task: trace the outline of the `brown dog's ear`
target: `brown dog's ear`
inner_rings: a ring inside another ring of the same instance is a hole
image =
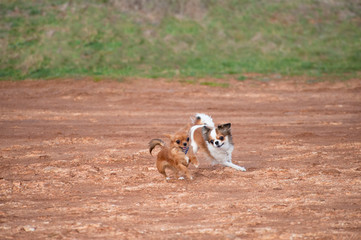
[[[189,122],[188,124],[180,128],[177,132],[178,133],[189,132],[189,131],[192,126]]]
[[[188,132],[192,126],[192,124],[188,123],[185,128]]]
[[[173,136],[170,134],[163,134],[163,136],[168,137],[166,138],[172,139]]]

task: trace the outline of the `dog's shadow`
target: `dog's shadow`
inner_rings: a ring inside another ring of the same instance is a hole
[[[215,165],[213,166],[202,166],[198,168],[194,169],[192,169],[193,177],[198,180],[201,179],[222,179],[222,180],[234,177],[234,175],[233,171],[236,172],[240,172],[234,169],[232,170],[234,171],[228,169],[225,167],[219,165]]]
[[[196,168],[194,166],[190,167],[190,171],[192,176],[193,176],[193,180],[190,180],[183,176],[183,179],[177,179],[175,176],[171,175],[170,179],[167,180],[167,182],[173,182],[175,183],[179,181],[184,182],[200,181],[205,180],[225,180],[230,179],[244,175],[245,177],[249,177],[248,173],[253,172],[258,170],[260,170],[254,167],[247,168],[246,172],[241,171],[228,167],[227,167],[220,165],[201,165],[200,167]]]

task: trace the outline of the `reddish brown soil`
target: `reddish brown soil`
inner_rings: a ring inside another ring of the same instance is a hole
[[[361,81],[309,83],[299,80],[284,80],[239,82],[229,79],[230,87],[224,88],[157,80],[129,80],[122,83],[109,81],[71,80],[0,82],[0,239],[361,239]],[[235,146],[233,162],[247,168],[247,173],[220,166],[212,166],[201,157],[201,168],[190,167],[194,181],[170,179],[167,183],[155,169],[155,157],[150,156],[146,145],[151,138],[164,138],[161,134],[174,132],[190,121],[190,117],[198,112],[209,113],[217,123],[231,122]]]

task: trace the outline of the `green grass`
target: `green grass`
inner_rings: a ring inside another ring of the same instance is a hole
[[[212,82],[207,81],[203,82],[200,82],[200,85],[202,85],[216,87],[220,87],[227,88],[229,87],[229,83]]]
[[[300,75],[318,76],[329,75],[359,77],[361,70],[361,8],[358,0],[343,1],[293,0],[267,0],[253,1],[249,0],[235,1],[227,0],[189,1],[185,0],[161,1],[143,1],[135,8],[135,1],[115,0],[111,1],[81,0],[76,1],[48,0],[29,1],[25,0],[0,1],[0,79],[24,79],[28,78],[41,79],[81,76],[108,77],[119,79],[130,76],[139,77],[196,78],[209,76],[219,78],[231,75],[240,76],[237,80],[244,80],[241,74],[253,72],[265,74]]]

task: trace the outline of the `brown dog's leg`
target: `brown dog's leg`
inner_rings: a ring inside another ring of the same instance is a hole
[[[177,166],[180,170],[181,171],[188,177],[188,179],[192,180],[193,178],[189,172],[187,167],[182,164],[178,164]]]
[[[167,163],[163,161],[157,161],[156,166],[157,164],[157,168],[160,174],[161,173],[167,180],[167,176],[165,170],[167,166]]]
[[[189,155],[190,162],[197,168],[199,167],[199,163],[196,156],[194,155]]]

